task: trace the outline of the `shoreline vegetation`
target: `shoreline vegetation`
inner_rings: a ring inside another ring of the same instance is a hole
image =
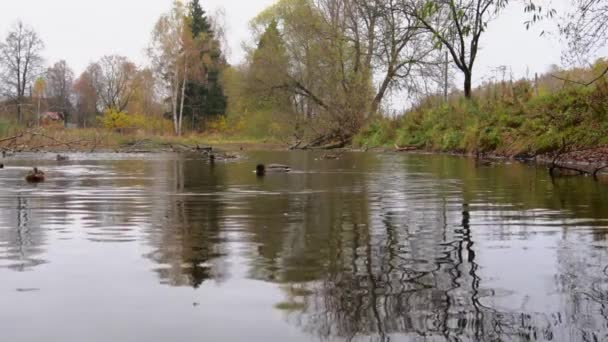
[[[208,123],[206,131],[175,136],[170,130],[154,125],[149,128],[144,123],[151,124],[144,119],[133,116],[127,118],[111,117],[124,114],[111,113],[100,118],[98,128],[67,128],[57,125],[26,129],[14,124],[0,123],[0,150],[10,154],[22,152],[74,152],[87,153],[102,152],[137,153],[174,152],[178,153],[199,152],[210,146],[222,150],[325,150],[338,149],[352,151],[447,154],[472,157],[483,165],[499,160],[513,160],[547,166],[553,175],[587,175],[595,177],[608,171],[608,79],[605,75],[591,84],[580,84],[608,66],[608,61],[600,59],[590,68],[559,70],[537,77],[535,81],[524,80],[487,83],[475,89],[475,98],[467,99],[459,93],[451,93],[447,99],[439,96],[429,96],[399,117],[373,116],[349,144],[329,141],[326,146],[306,147],[284,136],[268,134],[248,137],[244,133],[250,130],[235,122],[243,118],[230,115]],[[110,124],[123,120],[122,124],[117,126]]]
[[[447,100],[441,97],[428,97],[401,116],[395,118],[375,117],[354,139],[354,146],[362,146],[370,148],[389,148],[402,151],[421,151],[470,155],[478,159],[512,159],[526,162],[537,161],[570,172],[589,174],[605,170],[608,165],[608,78],[605,73],[590,84],[583,83],[608,68],[608,60],[600,59],[592,67],[566,70],[555,70],[539,77],[535,81],[525,80],[487,83],[474,90],[475,97],[467,101],[459,93],[451,94]]]
[[[392,2],[342,1],[279,0],[256,15],[249,24],[254,39],[244,44],[245,56],[238,65],[230,65],[226,58],[226,30],[221,12],[209,17],[199,0],[175,1],[156,21],[146,52],[148,64],[139,65],[120,55],[106,55],[91,63],[78,77],[64,59],[48,65],[43,56],[45,44],[34,28],[17,21],[0,43],[0,150],[7,151],[156,152],[196,152],[206,146],[224,146],[230,149],[372,149],[473,155],[480,164],[498,158],[548,163],[552,174],[583,174],[595,176],[608,168],[608,59],[600,58],[591,66],[566,69],[553,66],[548,73],[517,80],[507,74],[508,66],[499,67],[494,79],[476,87],[473,82],[480,39],[507,5],[508,1],[468,0],[461,2],[414,1]],[[606,45],[604,34],[585,30],[588,11],[603,10],[595,2],[590,6],[576,7],[567,26],[560,26],[560,34],[568,43],[563,53],[583,56]],[[531,21],[552,20],[555,13],[531,2],[522,8],[524,17],[531,16]],[[393,94],[409,105],[393,116],[387,98]]]

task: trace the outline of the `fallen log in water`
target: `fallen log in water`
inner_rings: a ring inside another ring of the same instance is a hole
[[[549,168],[549,172],[552,177],[556,177],[561,176],[568,175],[568,173],[574,173],[579,176],[590,176],[597,180],[601,172],[608,168],[608,165],[594,166],[590,166],[586,168],[581,166],[571,165],[561,165],[554,161]]]
[[[552,177],[567,175],[579,175],[592,176],[596,181],[601,172],[608,168],[608,163],[606,160],[606,152],[605,148],[599,147],[580,149],[570,148],[564,138],[562,142],[562,147],[554,155],[549,167],[549,172]],[[575,162],[567,165],[559,161],[565,158],[567,160]],[[586,165],[583,166],[582,162],[586,162]]]
[[[405,147],[400,147],[397,145],[395,145],[395,151],[398,152],[406,152],[415,151],[419,149],[416,147],[411,146]]]

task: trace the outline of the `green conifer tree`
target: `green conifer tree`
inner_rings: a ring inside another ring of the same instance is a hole
[[[194,39],[204,40],[205,51],[201,51],[201,59],[198,63],[204,63],[205,74],[201,76],[199,80],[189,82],[186,89],[185,108],[184,114],[186,118],[192,125],[194,129],[202,129],[206,120],[226,113],[227,102],[222,83],[222,71],[226,65],[221,49],[221,45],[215,36],[205,11],[201,7],[199,0],[192,0],[189,5],[189,9],[188,22]]]

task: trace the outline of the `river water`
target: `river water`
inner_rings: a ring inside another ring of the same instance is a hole
[[[447,156],[347,153],[338,160],[319,160],[320,154],[300,152],[251,152],[236,161],[211,165],[197,156],[96,154],[71,156],[70,162],[57,163],[51,155],[25,155],[3,160],[8,167],[0,172],[0,341],[507,341],[607,341],[608,333],[608,186],[583,177],[551,181],[544,168],[515,164],[477,166],[473,160]],[[295,172],[257,178],[253,171],[257,162],[290,164]],[[41,166],[49,178],[43,184],[29,185],[22,179],[30,166]]]

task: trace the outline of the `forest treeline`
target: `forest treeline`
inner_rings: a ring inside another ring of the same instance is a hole
[[[250,24],[254,39],[246,45],[245,59],[239,65],[229,65],[225,57],[225,31],[221,19],[208,16],[198,0],[177,1],[157,20],[147,50],[149,63],[142,67],[123,56],[106,56],[91,64],[77,78],[64,60],[48,66],[42,57],[44,44],[34,30],[22,23],[15,24],[0,45],[0,113],[4,119],[22,126],[40,125],[49,112],[58,113],[64,126],[99,127],[124,132],[135,131],[155,135],[209,132],[258,138],[273,138],[299,148],[344,146],[353,142],[369,145],[394,143],[445,149],[468,149],[486,139],[481,132],[491,131],[501,121],[480,119],[479,115],[501,114],[516,120],[511,112],[526,112],[533,116],[545,109],[529,103],[533,99],[551,95],[563,100],[564,91],[576,101],[587,103],[585,112],[601,123],[604,117],[588,108],[603,108],[607,68],[602,71],[603,60],[577,75],[557,70],[543,78],[562,78],[562,87],[546,87],[538,82],[501,82],[474,89],[473,80],[481,38],[510,2],[503,0],[438,1],[434,0],[280,0],[257,15]],[[571,56],[589,55],[605,46],[608,14],[601,0],[573,0],[573,12],[560,14],[540,3],[527,0],[521,3],[522,25],[534,25],[540,21],[558,20],[558,30]],[[386,119],[388,96],[399,96],[403,103],[413,104],[400,119]],[[475,128],[443,120],[460,112]],[[569,116],[570,105],[565,105],[563,114],[550,107],[550,116]],[[486,90],[501,87],[501,95],[488,96]],[[439,134],[441,124],[456,132]],[[587,104],[588,97],[600,102]],[[452,86],[456,78],[461,86]]]

